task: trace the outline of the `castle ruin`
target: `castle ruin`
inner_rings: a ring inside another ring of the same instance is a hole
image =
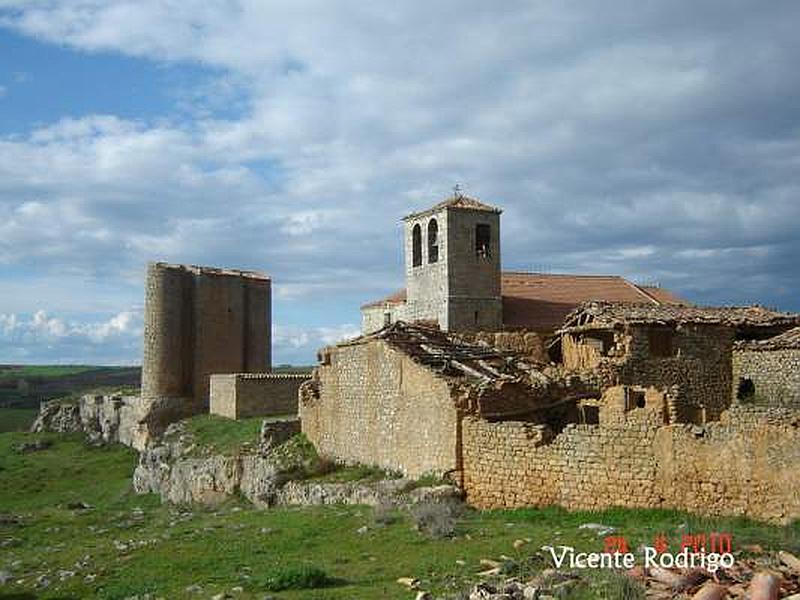
[[[207,407],[209,395],[209,376],[215,373],[265,372],[271,369],[271,281],[264,275],[257,272],[152,262],[148,266],[146,283],[142,395],[146,398],[170,398]]]

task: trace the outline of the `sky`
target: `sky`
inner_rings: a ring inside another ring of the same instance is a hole
[[[470,195],[502,208],[503,269],[623,275],[638,283],[657,283],[701,304],[760,304],[784,310],[799,310],[800,204],[800,2],[723,0],[486,1],[454,0],[387,2],[305,0],[0,0],[0,363],[134,364],[140,361],[145,264],[155,260],[261,270],[272,276],[274,363],[310,364],[318,347],[358,332],[360,304],[403,287],[400,217],[445,198],[457,182]]]

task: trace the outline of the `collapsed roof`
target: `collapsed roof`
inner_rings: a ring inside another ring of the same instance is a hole
[[[800,349],[800,327],[795,327],[779,335],[763,340],[745,340],[737,342],[735,348],[737,350],[745,350],[764,351],[794,349]]]
[[[576,373],[565,374],[553,366],[542,370],[513,352],[503,351],[485,343],[467,343],[456,334],[443,332],[437,328],[416,323],[412,324],[399,321],[376,332],[338,344],[337,348],[358,345],[380,340],[402,353],[416,363],[449,380],[458,391],[460,408],[468,412],[478,413],[487,418],[507,418],[517,415],[531,415],[580,398],[597,396],[598,390],[594,381],[584,379]]]
[[[561,331],[571,331],[613,328],[620,325],[630,324],[651,325],[710,324],[725,325],[736,328],[764,328],[780,326],[791,326],[800,324],[800,314],[775,311],[757,305],[745,307],[703,307],[693,306],[588,302],[572,311],[566,318]]]
[[[513,380],[528,376],[534,367],[520,360],[515,353],[500,350],[486,344],[475,344],[465,342],[457,335],[444,332],[437,328],[417,323],[411,324],[400,320],[378,331],[349,341],[340,343],[339,346],[353,345],[379,339],[405,354],[415,362],[424,365],[441,374],[453,377],[466,377],[483,381]]]

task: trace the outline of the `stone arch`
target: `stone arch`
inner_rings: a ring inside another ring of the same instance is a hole
[[[439,253],[438,238],[438,221],[433,217],[428,223],[427,230],[428,254],[428,263],[434,263],[438,262]]]
[[[422,265],[422,239],[421,228],[419,224],[414,224],[412,231],[412,266],[416,267]]]

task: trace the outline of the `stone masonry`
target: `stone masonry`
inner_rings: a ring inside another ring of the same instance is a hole
[[[319,367],[313,388],[320,391],[321,397],[308,390],[301,397],[300,414],[303,431],[321,454],[346,463],[362,463],[400,471],[413,478],[430,472],[443,473],[457,468],[458,414],[447,383],[431,377],[429,371],[382,341],[341,346],[326,355],[330,364]]]
[[[733,355],[733,401],[752,401],[783,405],[800,405],[800,328],[795,328],[778,336],[760,341],[744,341],[735,343]]]
[[[687,424],[656,426],[634,420],[605,426],[570,424],[554,438],[545,427],[512,421],[494,423],[472,417],[463,420],[463,482],[469,503],[482,508],[558,505],[573,510],[597,510],[614,506],[678,509],[713,515],[742,515],[758,519],[784,523],[800,517],[800,412],[773,414],[740,408],[724,412],[721,420],[701,427]]]
[[[296,415],[298,410],[298,394],[301,383],[309,379],[309,375],[295,374],[255,373],[238,373],[234,374],[215,374],[210,377],[210,413],[234,419],[281,415]]]
[[[798,316],[757,307],[683,307],[604,303],[596,302],[586,304],[571,313],[557,341],[564,367],[569,370],[591,372],[600,378],[601,387],[606,388],[617,384],[652,386],[663,390],[674,389],[675,402],[673,406],[676,421],[698,423],[716,420],[731,404],[734,338],[743,335],[757,335],[761,332],[790,327],[798,320]]]
[[[213,373],[264,372],[270,369],[270,279],[254,272],[160,263],[149,263],[146,285],[144,349],[142,379],[142,395],[146,398],[176,398],[204,407],[208,404],[209,376]]]
[[[434,323],[446,331],[500,330],[502,323],[501,275],[499,218],[501,210],[462,195],[457,194],[427,210],[404,217],[404,237],[407,295],[402,302],[381,302],[362,307],[362,326],[364,332],[371,332],[398,320]]]

